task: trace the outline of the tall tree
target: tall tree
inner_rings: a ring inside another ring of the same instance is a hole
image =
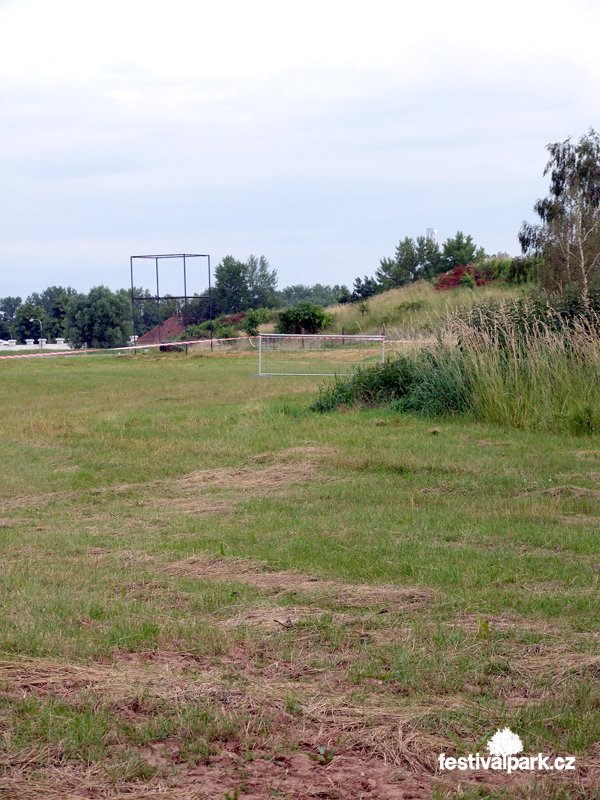
[[[347,287],[343,287],[337,284],[333,286],[318,283],[312,286],[300,284],[292,285],[285,288],[277,293],[282,300],[287,305],[295,305],[300,302],[306,300],[321,306],[326,306],[331,305],[337,302],[340,296],[344,291],[348,292],[348,302],[350,297]]]
[[[76,290],[71,287],[51,286],[45,289],[41,294],[34,292],[28,297],[26,302],[32,303],[43,308],[46,313],[50,313],[55,302],[65,296],[69,298],[77,294]]]
[[[13,337],[13,325],[16,312],[22,302],[21,297],[9,297],[0,298],[0,310],[3,321],[7,329],[3,329],[6,334],[7,331],[8,335],[4,338],[9,338]]]
[[[31,338],[36,340],[40,338],[40,332],[43,338],[47,338],[46,321],[46,316],[43,308],[30,302],[26,302],[17,308],[12,325],[12,329],[15,339],[22,342],[26,339]]]
[[[79,348],[85,344],[94,348],[102,348],[117,347],[126,344],[131,332],[131,309],[130,304],[122,293],[114,293],[104,285],[92,288],[87,295],[79,294],[70,299],[67,309],[65,324],[66,336],[70,343]]]
[[[251,255],[245,264],[230,255],[223,258],[215,270],[215,286],[213,296],[213,310],[216,315],[222,314],[237,313],[251,308],[256,308],[271,305],[275,300],[275,293],[277,282],[277,271],[269,269],[269,264],[265,256],[258,257]]]
[[[351,297],[351,302],[359,302],[367,299],[378,293],[380,289],[375,279],[364,275],[364,279],[357,278],[354,280],[353,291]]]
[[[72,287],[50,286],[40,294],[36,292],[32,293],[27,299],[27,303],[31,303],[43,309],[44,313],[44,330],[45,338],[53,339],[64,334],[64,322],[66,314],[66,309],[70,298],[75,296],[76,292]]]
[[[272,306],[275,300],[275,295],[277,284],[277,270],[269,270],[269,262],[263,254],[258,258],[251,254],[246,263],[248,292],[251,307],[255,308]]]
[[[431,280],[439,274],[444,268],[440,248],[437,242],[432,238],[424,236],[419,236],[416,240],[416,244],[415,249],[416,253],[417,267],[415,278]]]
[[[116,293],[124,298],[130,308],[130,317],[133,316],[133,321],[136,336],[141,336],[158,325],[158,314],[156,300],[149,290],[141,287],[133,287],[133,297],[142,298],[133,302],[133,313],[131,309],[131,289],[121,289]]]
[[[216,315],[241,312],[251,306],[251,299],[248,284],[247,265],[230,255],[223,258],[215,269],[215,286],[213,296],[213,310]]]
[[[418,265],[417,254],[414,241],[408,236],[401,240],[396,248],[394,259],[385,258],[380,261],[380,266],[376,272],[376,278],[382,290],[386,290],[400,287],[414,280]]]
[[[448,271],[453,269],[458,266],[465,266],[476,263],[483,260],[486,255],[484,249],[476,246],[470,234],[466,236],[459,230],[455,237],[447,239],[443,246],[441,259],[443,264],[444,271]]]
[[[396,248],[394,258],[385,258],[381,260],[380,265],[376,273],[376,277],[381,289],[385,290],[399,287],[423,278],[431,279],[444,269],[441,253],[438,244],[431,238],[420,236],[415,240],[409,237],[402,239]]]
[[[536,202],[534,209],[541,221],[537,224],[523,223],[519,235],[519,239],[523,253],[540,255],[539,275],[542,288],[552,292],[561,292],[568,288],[577,288],[586,300],[591,289],[600,288],[600,137],[592,128],[573,145],[571,139],[547,145],[550,158],[543,173],[550,176],[550,188],[548,196]]]

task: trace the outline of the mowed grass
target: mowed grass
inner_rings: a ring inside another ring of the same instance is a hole
[[[556,436],[446,420],[427,420],[376,409],[319,415],[306,410],[323,378],[258,378],[253,356],[192,357],[149,355],[132,358],[96,357],[11,362],[0,364],[0,556],[2,593],[0,615],[0,791],[8,797],[308,797],[358,797],[596,797],[600,737],[599,574],[600,448],[594,437]],[[578,756],[575,774],[504,777],[479,773],[479,783],[466,773],[436,775],[437,756],[481,751],[498,728],[508,727],[523,738],[526,752]]]

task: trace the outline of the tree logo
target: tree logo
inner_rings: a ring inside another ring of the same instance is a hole
[[[487,749],[491,756],[498,756],[502,757],[515,755],[523,751],[523,743],[519,736],[515,734],[507,727],[502,730],[498,730],[490,740],[487,745]]]
[[[548,755],[541,753],[532,756],[522,755],[523,749],[523,741],[507,727],[498,731],[491,737],[486,746],[488,752],[487,756],[476,753],[472,753],[458,757],[446,757],[445,753],[440,754],[438,760],[440,770],[480,770],[503,770],[510,774],[517,771],[530,771],[537,770],[560,771],[575,770],[575,756],[558,756],[553,759]]]

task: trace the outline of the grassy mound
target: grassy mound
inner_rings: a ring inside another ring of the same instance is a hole
[[[398,289],[394,289],[375,296],[364,302],[331,306],[326,310],[333,315],[333,321],[327,330],[336,333],[342,333],[343,328],[347,334],[361,334],[380,333],[382,326],[386,325],[388,338],[402,338],[425,332],[431,333],[446,326],[450,317],[460,309],[466,309],[485,302],[507,301],[525,296],[530,287],[509,285],[502,283],[496,283],[474,288],[465,287],[445,292],[436,291],[430,282],[421,281]]]

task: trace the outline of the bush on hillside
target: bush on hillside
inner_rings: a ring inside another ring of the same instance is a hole
[[[260,308],[258,309],[249,309],[245,316],[243,327],[245,333],[249,336],[257,336],[259,333],[259,325],[270,322],[275,315],[275,313],[265,308]]]
[[[236,338],[241,335],[240,330],[236,327],[224,316],[215,319],[212,323],[212,339],[219,339]],[[186,339],[207,339],[211,338],[211,321],[206,321],[196,325],[188,325],[184,335]],[[245,314],[229,315],[227,316],[238,316],[244,318]]]
[[[482,286],[490,282],[490,277],[477,265],[472,264],[466,266],[460,265],[445,273],[437,277],[434,283],[435,289],[439,291],[455,289],[460,286]]]
[[[303,301],[281,312],[280,312],[276,327],[276,332],[284,334],[317,334],[332,321],[332,317],[325,312],[323,308],[308,301]]]

